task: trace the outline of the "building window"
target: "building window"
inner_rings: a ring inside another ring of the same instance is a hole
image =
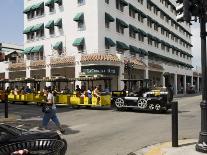
[[[136,39],[136,33],[134,31],[130,30],[129,31],[129,36],[132,38]]]
[[[54,12],[55,11],[55,7],[53,3],[52,5],[49,6],[49,12]]]
[[[36,16],[40,16],[44,15],[44,8],[40,8],[36,10]]]
[[[157,49],[159,47],[159,43],[155,41],[154,44]]]
[[[84,28],[84,20],[80,20],[78,23],[78,28],[79,30],[83,30]]]
[[[119,33],[124,34],[124,27],[123,27],[118,23],[116,23],[116,31]]]
[[[109,4],[109,0],[105,0],[105,3],[108,4]]]
[[[110,28],[110,24],[109,20],[105,20],[105,28],[109,28],[108,29]]]
[[[36,33],[36,37],[43,37],[44,35],[44,29],[40,29],[42,30],[38,30]]]
[[[143,18],[141,14],[139,12],[138,15],[138,21],[142,23],[143,23]]]
[[[154,14],[156,14],[157,16],[158,12],[158,11],[156,7],[154,7]]]
[[[150,38],[148,38],[148,44],[151,45],[152,45],[152,39]]]
[[[122,12],[124,12],[124,7],[128,5],[126,2],[126,4],[121,2],[120,0],[116,0],[116,8]]]
[[[170,32],[166,31],[166,37],[169,38],[169,33]]]
[[[167,45],[166,47],[166,51],[169,52],[170,50],[170,49]]]
[[[144,42],[144,36],[143,35],[139,33],[138,36],[139,41]]]
[[[174,36],[175,35],[171,34],[171,39],[174,40]]]
[[[79,6],[84,5],[85,5],[85,0],[78,0],[78,4]]]
[[[154,30],[157,31],[158,31],[158,25],[156,24],[154,24]]]
[[[151,9],[152,7],[150,3],[147,3],[147,9],[151,11]]]
[[[27,19],[31,19],[34,18],[35,14],[35,12],[33,11],[29,12],[27,14]]]
[[[49,34],[52,35],[56,34],[55,33],[54,27],[51,27],[49,30]]]
[[[165,45],[161,44],[161,49],[164,50],[165,50]]]
[[[164,35],[165,33],[164,34],[164,30],[165,29],[161,28],[161,34]]]
[[[148,27],[152,28],[152,22],[149,18],[147,21],[147,23]]]
[[[84,46],[82,44],[81,46],[77,46],[77,48],[79,52],[83,52],[84,50]]]
[[[28,33],[27,36],[27,40],[34,40],[35,38],[34,32],[30,32],[32,33]]]
[[[160,14],[160,18],[164,20],[164,15],[161,11]]]
[[[129,16],[133,18],[135,18],[135,14],[136,14],[134,10],[130,9],[129,10]]]
[[[138,0],[139,3],[143,4],[143,0]]]

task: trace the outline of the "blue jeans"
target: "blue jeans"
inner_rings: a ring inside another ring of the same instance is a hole
[[[57,127],[60,127],[60,123],[58,118],[56,114],[56,110],[52,109],[52,110],[46,113],[44,113],[43,120],[42,124],[44,128],[47,128],[48,122],[49,124],[50,119],[55,123]]]

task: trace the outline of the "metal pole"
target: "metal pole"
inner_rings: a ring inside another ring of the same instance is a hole
[[[4,102],[5,114],[5,118],[8,118],[8,94],[9,94],[8,90],[6,90],[3,92],[4,98]]]
[[[207,145],[206,147],[207,141],[207,79],[206,81],[207,75],[207,63],[206,46],[206,26],[205,15],[206,9],[204,5],[205,0],[202,0],[200,5],[201,15],[200,19],[201,39],[201,57],[202,75],[202,100],[200,104],[201,110],[201,131],[199,135],[199,141],[196,146],[196,150],[200,152],[207,153]]]
[[[178,103],[179,102],[176,101],[172,102],[172,147],[178,147]]]

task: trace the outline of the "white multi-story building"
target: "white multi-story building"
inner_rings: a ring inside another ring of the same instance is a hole
[[[182,89],[186,91],[186,83],[193,83],[192,59],[191,50],[191,36],[189,23],[176,23],[175,1],[166,0],[77,0],[73,1],[67,0],[24,0],[25,7],[24,12],[24,46],[25,62],[19,63],[8,68],[23,73],[21,76],[37,78],[49,77],[57,75],[65,76],[69,78],[91,75],[97,76],[99,75],[112,77],[112,90],[121,89],[125,86],[120,79],[129,78],[125,66],[127,62],[133,63],[133,70],[130,78],[147,78],[152,79],[155,85],[166,85],[166,77],[173,87],[176,93]],[[163,74],[168,75],[164,77]]]

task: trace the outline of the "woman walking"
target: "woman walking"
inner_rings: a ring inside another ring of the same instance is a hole
[[[56,110],[55,99],[53,93],[51,89],[51,87],[49,87],[46,89],[47,101],[43,109],[44,114],[42,124],[43,128],[47,129],[48,124],[50,120],[51,119],[59,129],[61,133],[64,133],[65,131],[61,126],[61,125],[58,118],[56,114]]]

